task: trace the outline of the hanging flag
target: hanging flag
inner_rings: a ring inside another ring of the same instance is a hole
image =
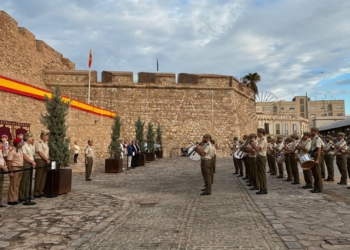
[[[88,66],[90,68],[91,68],[92,62],[92,49],[90,49],[89,59]]]
[[[158,57],[157,58],[157,72],[159,70]]]

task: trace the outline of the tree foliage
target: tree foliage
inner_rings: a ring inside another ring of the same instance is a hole
[[[150,153],[151,152],[155,152],[155,133],[153,128],[153,124],[150,122],[149,124],[148,122],[147,137],[147,147]]]
[[[120,116],[115,116],[114,119],[114,121],[111,127],[112,130],[111,135],[111,140],[110,144],[108,148],[108,152],[109,152],[111,158],[115,159],[119,159],[121,156],[122,150],[120,146],[120,142],[118,141],[120,138],[120,133],[122,124]]]
[[[139,145],[142,153],[143,151],[144,153],[144,128],[145,122],[142,122],[140,117],[138,117],[138,119],[135,123],[136,140],[140,141],[139,142]]]
[[[69,148],[70,138],[67,138],[66,135],[68,126],[66,124],[66,116],[69,110],[70,102],[66,102],[62,100],[60,86],[56,85],[52,93],[51,99],[46,95],[44,96],[45,100],[45,105],[47,114],[41,114],[40,122],[45,126],[46,126],[49,131],[49,138],[48,143],[49,149],[50,159],[56,161],[57,168],[63,167],[69,165],[70,159],[70,152]]]
[[[246,75],[242,78],[242,83],[246,84],[245,85],[253,90],[256,96],[258,93],[258,89],[257,84],[260,80],[261,82],[261,78],[259,74],[255,72],[256,73],[250,73]]]

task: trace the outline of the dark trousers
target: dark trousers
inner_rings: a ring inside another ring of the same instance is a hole
[[[283,163],[277,163],[278,167],[279,176],[283,177]]]
[[[34,190],[34,195],[36,196],[45,194],[43,192],[43,190],[45,185],[47,173],[47,169],[46,165],[47,165],[46,161],[45,161],[41,159],[35,159],[36,165],[35,175]],[[40,168],[38,167],[44,167],[42,168],[38,169]]]
[[[250,174],[249,176],[250,184],[258,188],[259,188],[259,180],[257,179],[256,168],[256,157],[249,157],[248,155],[249,163],[249,170]]]
[[[93,165],[93,157],[87,157],[87,164],[85,164],[85,179],[90,179],[91,174]]]
[[[277,173],[276,162],[276,158],[272,155],[270,155],[270,162],[269,167],[272,173],[272,174],[276,175]]]
[[[243,160],[237,160],[237,162],[239,170],[240,175],[241,175],[245,174],[243,172]]]
[[[74,164],[78,163],[77,162],[77,159],[79,155],[80,154],[74,154],[74,158],[73,161],[74,159]]]
[[[341,175],[340,183],[346,183],[347,181],[347,172],[346,159],[346,155],[336,155],[336,163],[338,167],[339,171]]]
[[[212,184],[213,182],[216,164],[216,155],[214,155],[211,160],[211,171],[212,179],[211,177],[212,180]]]
[[[4,174],[0,173],[0,206],[2,203],[2,196],[3,188],[4,178]]]
[[[334,179],[334,155],[330,154],[325,154],[324,156],[324,160],[327,168],[328,178],[333,179]]]
[[[320,158],[320,163],[319,161],[321,173],[322,178],[325,178],[325,165],[324,158],[324,154],[322,151]]]
[[[264,156],[258,155],[256,160],[257,174],[260,187],[259,187],[261,191],[267,191],[267,187],[266,172],[266,160],[267,162],[266,156]]]
[[[319,163],[317,164],[315,164],[311,169],[314,179],[314,189],[318,189],[322,191],[323,189],[323,184],[320,165]],[[316,160],[317,154],[316,155],[314,158],[314,160]]]
[[[292,172],[293,178],[295,183],[300,183],[299,173],[298,169],[298,165],[295,156],[296,158],[296,154],[295,153],[291,153],[290,156],[290,161]]]
[[[29,170],[31,166],[32,165],[25,161],[24,160],[24,164],[21,181],[20,180],[19,193],[19,199],[23,200],[24,199],[28,199],[29,197],[29,189],[31,188],[30,185],[30,172]]]
[[[350,157],[348,154],[347,159],[347,171],[350,179]]]
[[[136,167],[136,155],[134,156],[130,156],[132,157],[131,162],[131,167],[134,167],[132,168]]]
[[[205,188],[206,192],[211,193],[212,178],[211,167],[211,160],[209,159],[205,159],[201,160],[201,169],[204,182],[206,186]]]
[[[237,160],[238,162],[238,160],[234,158],[234,155],[233,157],[234,171],[234,173],[238,173],[239,171]]]
[[[287,180],[292,181],[293,179],[291,164],[290,159],[290,154],[285,154],[285,162],[287,174]]]
[[[247,156],[243,158],[244,166],[246,171],[244,172],[246,172],[246,176],[244,177],[249,178],[250,178],[250,174],[251,176],[250,172],[249,161],[249,157]]]

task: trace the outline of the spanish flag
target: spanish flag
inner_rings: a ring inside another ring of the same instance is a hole
[[[91,68],[92,62],[92,49],[90,49],[89,59],[88,66],[90,68]]]

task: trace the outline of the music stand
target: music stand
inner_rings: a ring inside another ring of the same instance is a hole
[[[53,193],[53,170],[56,170],[56,161],[51,161],[50,163],[50,167],[52,171],[51,172],[51,187],[50,194],[45,196],[47,198],[53,198],[58,196],[54,194]]]

